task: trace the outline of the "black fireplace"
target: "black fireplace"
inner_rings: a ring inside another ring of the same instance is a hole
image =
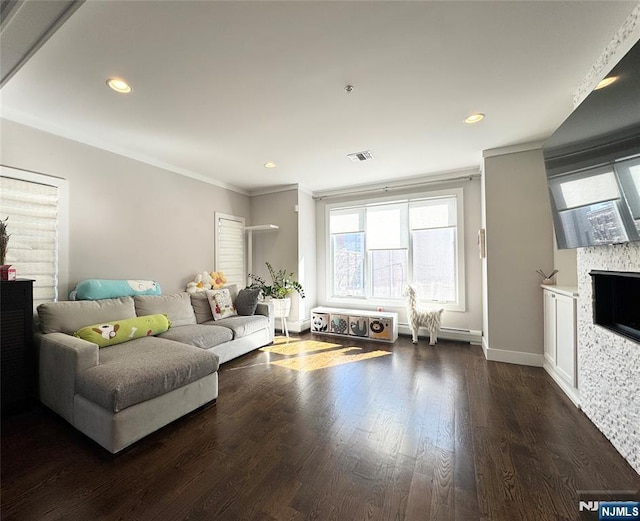
[[[593,306],[594,322],[610,330],[640,343],[640,273],[632,272],[623,272],[592,270],[590,273],[593,285]]]

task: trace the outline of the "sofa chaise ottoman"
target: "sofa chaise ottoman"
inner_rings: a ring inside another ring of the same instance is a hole
[[[90,301],[70,301],[47,303],[38,306],[40,333],[36,334],[39,369],[39,393],[42,403],[57,413],[79,430],[111,452],[115,453],[182,416],[217,399],[219,364],[273,341],[273,317],[268,306],[259,303],[253,316],[236,316],[216,321],[210,320],[205,308],[206,296],[184,293],[165,296],[139,296]],[[152,336],[144,336],[101,347],[97,343],[73,336],[93,325],[110,326],[151,316],[162,313],[171,323],[171,327]]]

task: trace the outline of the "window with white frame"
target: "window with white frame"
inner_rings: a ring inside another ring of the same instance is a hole
[[[215,232],[215,259],[216,271],[223,272],[227,280],[227,284],[236,284],[239,288],[244,287],[246,280],[246,273],[244,261],[245,256],[244,249],[245,235],[244,237],[245,219],[241,217],[215,212],[216,231]]]
[[[462,189],[416,195],[405,199],[389,199],[356,203],[328,205],[329,255],[330,276],[329,291],[330,299],[366,299],[372,302],[380,302],[404,298],[403,294],[407,284],[412,283],[417,286],[421,300],[451,305],[451,309],[464,307],[462,208]]]
[[[33,288],[34,309],[40,303],[57,300],[61,283],[66,284],[66,185],[66,181],[61,179],[2,166],[0,178],[0,218],[6,219],[7,230],[10,235],[6,263],[15,267],[19,278],[34,279]]]

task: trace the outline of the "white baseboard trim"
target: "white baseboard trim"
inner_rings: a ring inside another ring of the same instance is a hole
[[[311,318],[300,321],[296,321],[287,319],[287,327],[290,333],[301,333],[310,329]],[[276,331],[280,331],[282,334],[280,320],[278,317],[275,321],[275,327]]]
[[[482,337],[481,345],[485,359],[488,359],[488,354],[489,347],[485,336]]]
[[[475,345],[480,345],[482,340],[482,332],[477,330],[471,330],[443,327],[438,334],[438,338],[457,341],[468,342]],[[408,324],[400,323],[398,325],[398,333],[401,334],[411,336],[412,334]],[[423,328],[419,328],[419,337],[429,339],[429,332]]]
[[[581,407],[581,400],[579,390],[573,387],[562,379],[554,370],[552,365],[545,359],[543,367],[548,374],[567,396],[578,409],[582,408]]]
[[[482,332],[477,330],[468,330],[442,327],[437,338],[459,341],[468,342],[475,345],[481,345],[482,341]],[[310,318],[301,321],[287,320],[287,327],[290,332],[295,333],[301,333],[310,330],[311,322]],[[410,336],[412,334],[408,324],[398,324],[398,333]],[[429,338],[429,332],[425,329],[420,327],[419,334],[421,338]],[[276,319],[275,324],[276,331],[281,331],[280,324],[280,319]]]
[[[483,337],[482,347],[485,357],[488,361],[492,361],[539,367],[543,367],[544,359],[544,355],[542,354],[496,349],[490,348]]]

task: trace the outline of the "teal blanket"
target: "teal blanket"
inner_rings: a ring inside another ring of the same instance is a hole
[[[69,300],[96,300],[139,295],[161,295],[161,290],[160,286],[156,281],[148,280],[113,280],[89,279],[78,283],[76,287],[69,295]]]

